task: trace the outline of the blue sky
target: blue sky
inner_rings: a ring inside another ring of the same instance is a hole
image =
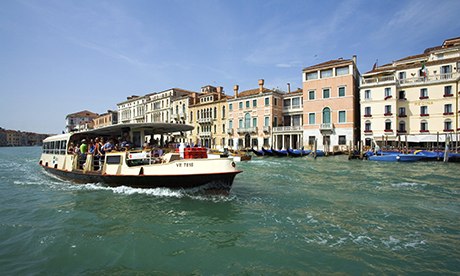
[[[301,86],[301,68],[341,57],[350,59],[355,53],[358,57],[358,66],[361,73],[369,71],[376,60],[382,64],[407,56],[421,53],[426,48],[442,44],[444,39],[460,36],[459,0],[427,1],[423,0],[395,1],[350,0],[338,1],[283,1],[258,0],[214,1],[158,1],[148,0],[120,1],[6,0],[0,2],[0,128],[46,133],[60,133],[65,127],[65,115],[85,109],[99,113],[113,109],[129,95],[142,95],[175,87],[196,91],[206,85],[223,86],[226,93],[233,96],[232,87],[237,83],[241,90],[256,88],[258,79],[265,78],[266,87],[286,90],[286,82],[294,89]]]

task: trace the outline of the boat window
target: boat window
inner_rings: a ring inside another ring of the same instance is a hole
[[[106,156],[106,164],[120,164],[121,158],[121,156],[117,155],[115,156]]]

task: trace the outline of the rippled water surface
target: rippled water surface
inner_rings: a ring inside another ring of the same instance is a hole
[[[237,163],[244,172],[236,177],[230,196],[212,196],[189,191],[174,191],[166,189],[154,189],[108,188],[96,183],[77,185],[46,175],[38,165],[41,148],[0,148],[0,267],[3,274],[144,274],[290,274],[342,272],[348,274],[405,274],[410,273],[443,274],[460,274],[460,163],[416,163],[408,164],[349,161],[343,156],[313,159],[309,158],[254,158],[251,162]]]

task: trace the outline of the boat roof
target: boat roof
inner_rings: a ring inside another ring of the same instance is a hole
[[[83,131],[61,134],[49,137],[44,140],[44,142],[63,140],[68,140],[72,136],[78,136],[78,137],[87,135],[90,136],[113,136],[115,137],[120,136],[121,133],[127,131],[135,131],[144,130],[148,134],[164,134],[169,133],[189,131],[194,129],[194,127],[190,125],[182,124],[160,123],[131,123],[127,124],[119,124]]]
[[[105,135],[117,134],[123,131],[129,130],[133,131],[140,130],[146,130],[154,134],[161,134],[193,130],[194,128],[193,126],[184,124],[159,123],[158,123],[129,123],[125,124],[118,124],[89,130],[85,131],[77,132],[79,134]]]

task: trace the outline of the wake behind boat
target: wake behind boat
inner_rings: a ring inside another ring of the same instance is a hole
[[[192,126],[180,124],[154,123],[143,123],[141,124],[119,124],[92,130],[58,135],[46,138],[43,144],[43,151],[39,163],[46,171],[58,176],[80,183],[104,183],[110,186],[126,186],[140,188],[154,188],[163,187],[175,189],[199,187],[203,186],[207,189],[230,191],[235,176],[242,171],[237,170],[234,162],[230,158],[210,159],[206,158],[206,150],[199,148],[187,148],[181,147],[172,152],[164,153],[148,148],[141,149],[141,137],[170,133],[187,131],[192,130]],[[136,138],[132,146],[124,150],[106,152],[102,157],[95,154],[77,154],[71,151],[71,145],[83,140],[99,137],[107,139],[111,137],[118,137],[125,134]]]

